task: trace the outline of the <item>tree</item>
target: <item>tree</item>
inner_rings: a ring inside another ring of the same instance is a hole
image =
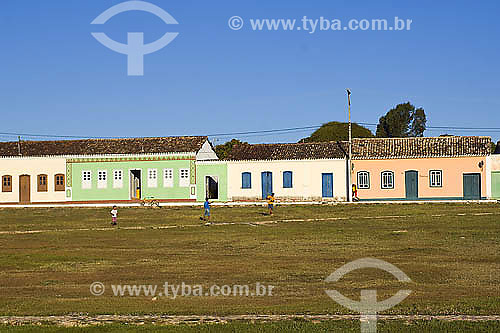
[[[340,141],[344,141],[348,140],[348,123],[339,122],[333,121],[334,122],[325,123],[308,137],[300,140],[299,143],[310,142],[319,142]],[[352,138],[367,138],[374,137],[373,133],[368,129],[362,126],[352,122]]]
[[[378,137],[422,137],[426,128],[426,116],[423,108],[417,108],[408,102],[403,104],[399,104],[394,108],[388,111],[386,115],[381,117],[377,126],[376,135]]]
[[[215,151],[217,155],[220,159],[224,159],[229,155],[233,148],[235,144],[240,144],[247,143],[241,141],[237,139],[232,139],[232,140],[220,145],[215,146]]]

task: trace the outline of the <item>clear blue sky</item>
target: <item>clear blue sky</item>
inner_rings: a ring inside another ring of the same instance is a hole
[[[0,14],[0,107],[1,113],[0,132],[14,132],[92,136],[160,136],[223,133],[316,125],[332,120],[343,121],[347,120],[345,88],[353,90],[353,121],[373,123],[390,108],[401,102],[409,101],[426,111],[430,126],[500,127],[500,64],[500,26],[498,1],[245,1],[198,1],[150,0],[172,15],[180,24],[168,25],[152,14],[136,11],[119,14],[102,26],[90,25],[91,21],[106,9],[123,1],[91,0],[2,0]],[[316,31],[313,35],[303,31],[251,31],[249,18],[288,18],[300,20],[305,14],[308,18],[351,19],[386,18],[391,22],[395,16],[413,21],[410,31]],[[117,41],[126,42],[127,32],[144,32],[146,42],[152,42],[168,31],[179,32],[179,36],[162,50],[145,56],[145,75],[141,77],[126,76],[127,57],[106,48],[95,40],[90,32],[103,31]],[[251,142],[292,142],[308,135],[308,131],[283,135],[240,137]],[[500,138],[500,132],[460,131],[426,131],[427,136],[449,133],[453,134],[492,135],[494,140]],[[236,14],[247,22],[239,32],[228,29],[228,19]],[[13,138],[0,136],[4,140]]]

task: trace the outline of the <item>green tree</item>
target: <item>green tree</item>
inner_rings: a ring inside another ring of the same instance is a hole
[[[388,111],[387,114],[381,117],[377,126],[376,135],[378,137],[422,137],[426,128],[426,116],[423,108],[416,109],[411,103],[407,102],[408,103],[399,104],[394,108]]]
[[[310,142],[319,142],[340,141],[344,141],[348,140],[348,123],[339,122],[333,121],[334,122],[325,123],[308,137],[300,140],[299,143]],[[362,126],[352,122],[352,138],[367,138],[374,137],[373,133],[368,129]]]
[[[220,145],[215,146],[215,151],[219,159],[224,159],[229,155],[233,148],[235,144],[240,144],[247,143],[241,141],[237,139],[232,139],[232,140]]]

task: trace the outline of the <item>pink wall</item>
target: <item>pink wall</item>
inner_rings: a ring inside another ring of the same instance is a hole
[[[456,158],[431,158],[409,159],[363,160],[353,160],[352,182],[357,184],[357,171],[370,171],[370,189],[358,189],[358,198],[365,199],[405,198],[406,194],[405,189],[405,171],[413,170],[418,171],[418,192],[419,198],[463,197],[463,173],[481,173],[481,196],[486,198],[486,161],[485,157],[460,157]],[[429,184],[429,170],[443,170],[443,186],[439,188],[431,188]],[[381,189],[381,171],[394,171],[394,189]],[[481,169],[478,165],[482,160],[484,165]]]

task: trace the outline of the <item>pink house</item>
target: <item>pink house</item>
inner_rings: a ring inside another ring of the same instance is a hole
[[[352,183],[357,185],[359,200],[476,200],[485,199],[487,195],[486,182],[486,157],[490,155],[491,143],[491,137],[452,137],[393,138],[353,139],[353,157],[351,175]]]

